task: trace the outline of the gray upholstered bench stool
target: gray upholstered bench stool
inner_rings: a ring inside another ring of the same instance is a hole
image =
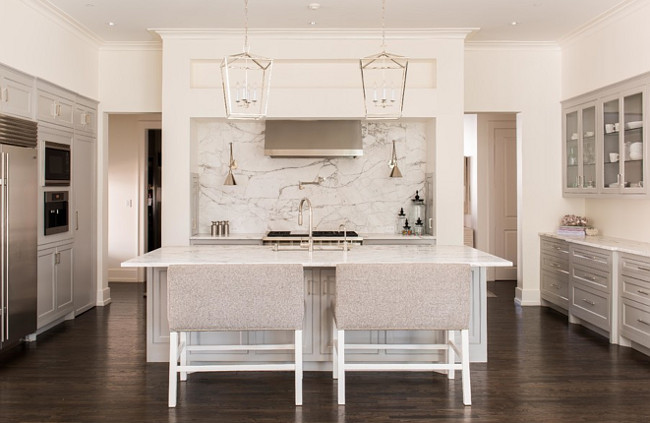
[[[471,271],[469,265],[441,264],[347,264],[337,265],[333,328],[333,377],[338,380],[338,404],[345,404],[345,371],[392,370],[416,371],[433,370],[445,370],[450,380],[454,378],[454,373],[457,369],[462,371],[463,404],[471,405],[469,361],[469,343],[470,291]],[[350,344],[345,342],[345,332],[349,330],[421,330],[444,331],[444,343],[434,344]],[[345,362],[345,349],[352,350],[443,350],[447,359],[434,362],[411,363]],[[461,349],[454,341],[450,331],[460,331]],[[456,363],[456,354],[460,355],[460,363]]]
[[[291,370],[295,371],[295,405],[302,405],[302,335],[304,312],[304,273],[301,265],[267,264],[240,265],[232,264],[215,264],[211,265],[170,265],[167,272],[168,294],[168,315],[170,335],[169,386],[169,407],[176,407],[178,373],[183,382],[189,372]],[[189,332],[244,331],[258,331],[277,330],[294,331],[294,344],[214,345],[191,345]],[[193,364],[188,358],[188,352],[197,351],[206,352],[272,350],[294,350],[295,361],[290,363],[264,364]]]

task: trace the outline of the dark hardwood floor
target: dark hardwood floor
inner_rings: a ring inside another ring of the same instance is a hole
[[[567,324],[566,317],[549,309],[537,307],[518,308],[513,302],[514,283],[500,282],[491,287],[498,297],[488,299],[489,342],[489,363],[471,365],[473,406],[463,407],[460,378],[450,382],[444,376],[421,373],[354,373],[348,375],[347,406],[336,406],[336,390],[329,373],[307,372],[304,381],[304,406],[293,406],[293,381],[291,373],[197,374],[180,385],[178,408],[167,408],[167,365],[145,363],[145,302],[139,285],[111,284],[113,302],[110,306],[94,309],[39,336],[37,341],[2,357],[0,364],[0,422],[257,422],[444,422],[470,421],[485,422],[650,422],[650,358],[631,349],[609,345],[606,339],[579,326]]]

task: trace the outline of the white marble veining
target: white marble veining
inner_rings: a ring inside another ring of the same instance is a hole
[[[300,264],[306,267],[334,267],[340,263],[449,263],[468,264],[474,267],[512,267],[512,262],[466,246],[405,245],[395,246],[356,246],[346,253],[340,250],[332,251],[315,251],[311,254],[306,250],[296,250],[274,251],[271,246],[204,246],[188,246],[164,247],[121,263],[123,267],[164,267],[177,264],[218,264],[222,263],[239,264]]]
[[[616,251],[650,257],[650,243],[641,242],[618,238],[602,236],[565,236],[554,233],[540,233],[539,235],[567,241],[576,244],[600,248],[612,251]]]
[[[235,122],[202,119],[196,121],[194,127],[196,164],[200,183],[198,233],[208,233],[211,220],[229,220],[231,233],[261,233],[271,230],[298,230],[297,218],[300,199],[307,196],[313,205],[314,225],[319,230],[336,230],[342,222],[347,222],[347,229],[359,232],[393,233],[400,206],[408,210],[416,189],[423,195],[427,146],[425,122],[369,122],[362,125],[364,155],[356,158],[272,158],[264,155],[264,122]],[[227,170],[229,142],[233,142],[233,155],[239,166],[234,172],[238,186],[223,186]],[[393,140],[396,140],[398,163],[404,178],[389,178],[389,162]],[[315,181],[318,176],[324,179],[321,185],[308,185],[301,191],[298,187],[299,181]]]

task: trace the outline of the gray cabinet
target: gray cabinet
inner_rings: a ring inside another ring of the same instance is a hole
[[[597,196],[604,197],[613,195],[638,196],[647,196],[648,162],[646,126],[650,123],[646,112],[648,87],[650,87],[650,75],[646,74],[563,102],[563,195],[568,196]]]
[[[74,263],[74,304],[75,314],[79,314],[93,307],[96,302],[96,247],[95,239],[96,227],[95,223],[96,207],[95,182],[95,152],[96,140],[90,137],[75,135],[72,148],[72,197],[71,230],[73,235],[76,259]]]
[[[569,312],[571,317],[580,319],[581,323],[588,323],[603,331],[615,342],[617,338],[617,320],[612,305],[612,287],[613,259],[612,252],[604,249],[572,244],[570,248],[570,273]]]
[[[45,247],[39,247],[37,255],[38,281],[37,310],[37,328],[41,329],[49,324],[69,315],[74,311],[73,302],[73,245],[70,241]]]
[[[75,104],[75,97],[73,93],[43,81],[38,80],[37,83],[37,103],[36,116],[39,121],[65,126],[70,128],[74,128],[74,120],[73,120]]]
[[[73,115],[73,121],[75,132],[79,133],[83,133],[91,136],[96,134],[97,122],[97,117],[96,104],[94,101],[78,96],[77,95]]]
[[[626,253],[622,253],[619,262],[620,304],[620,336],[623,344],[634,342],[646,348],[650,348],[650,258]]]
[[[34,78],[28,76],[8,68],[0,66],[0,112],[16,116],[30,119],[34,119]]]
[[[541,295],[542,300],[559,307],[566,312],[569,307],[569,245],[566,241],[545,237],[541,237],[540,281]]]

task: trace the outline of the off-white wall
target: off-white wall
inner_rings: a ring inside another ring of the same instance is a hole
[[[111,114],[109,118],[108,177],[108,248],[107,261],[109,281],[144,281],[144,275],[136,269],[121,268],[120,263],[142,253],[143,243],[141,236],[146,220],[142,221],[144,215],[145,155],[146,130],[150,128],[160,128],[160,114]]]
[[[222,94],[220,88],[190,88],[192,60],[211,60],[217,63],[225,55],[237,53],[241,48],[241,37],[231,37],[208,33],[191,35],[172,31],[162,33],[163,45],[163,198],[176,198],[176,202],[163,202],[162,229],[162,245],[185,245],[189,243],[190,232],[190,147],[190,123],[192,117],[224,117]],[[436,89],[420,89],[407,91],[405,117],[436,118],[435,132],[436,150],[427,154],[435,163],[437,187],[438,243],[462,245],[463,207],[462,172],[463,142],[463,35],[439,35],[433,36],[413,36],[390,43],[390,50],[415,59],[436,59]],[[251,50],[257,54],[282,60],[286,77],[293,71],[299,74],[303,66],[299,59],[290,64],[297,57],[302,60],[325,59],[329,61],[356,59],[377,52],[379,47],[378,40],[352,33],[347,36],[293,34],[251,38]],[[332,88],[327,62],[312,72],[313,84],[300,87],[300,96],[290,87],[273,89],[269,109],[269,117],[322,117],[359,118],[362,114],[359,88]],[[323,96],[324,88],[318,79],[327,82],[329,89],[337,92],[336,102]]]
[[[539,232],[555,230],[562,214],[584,212],[583,201],[563,199],[561,191],[562,168],[561,161],[561,55],[559,49],[551,47],[515,46],[505,47],[468,45],[465,50],[465,111],[470,112],[517,112],[518,188],[518,268],[521,269],[515,299],[525,305],[534,305],[540,303],[539,270]]]
[[[563,61],[563,83],[562,98],[566,99],[650,71],[650,30],[650,2],[640,1],[634,3],[608,20],[601,23],[594,30],[588,31],[569,40],[562,45]],[[631,200],[618,197],[610,199],[585,199],[585,215],[590,218],[603,235],[647,242],[650,238],[650,200]]]
[[[111,115],[109,120],[108,199],[108,272],[109,280],[124,281],[133,281],[137,280],[135,269],[122,269],[119,264],[125,260],[138,255],[138,208],[140,177],[139,166],[143,159],[140,155],[140,134],[137,133],[139,116],[135,115]]]
[[[98,78],[99,74],[97,45],[81,33],[61,24],[60,20],[40,2],[32,0],[1,0],[0,5],[0,14],[2,21],[0,28],[0,62],[8,65],[26,73],[43,79],[90,98],[98,99]]]

